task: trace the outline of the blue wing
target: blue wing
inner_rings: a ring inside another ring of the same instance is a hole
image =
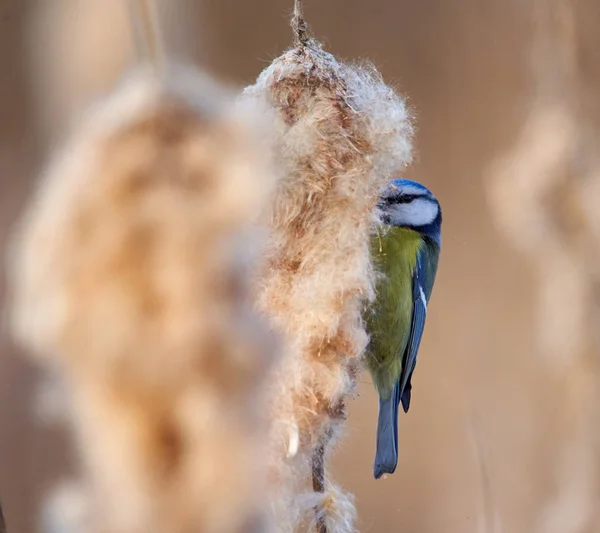
[[[398,460],[398,407],[401,402],[405,412],[409,410],[411,395],[411,378],[416,366],[417,355],[425,324],[428,303],[436,276],[440,247],[432,240],[424,239],[419,251],[412,278],[412,290],[413,310],[407,344],[402,357],[402,369],[398,380],[393,387],[393,394],[389,397],[382,397],[380,394],[377,434],[376,454],[374,464],[374,477],[377,479],[385,473],[394,473]]]
[[[405,413],[409,411],[412,390],[411,379],[416,366],[417,356],[424,329],[427,311],[427,305],[436,276],[439,248],[426,243],[419,251],[413,277],[413,312],[409,337],[406,349],[403,358],[402,370],[399,381],[399,390],[395,391],[399,395]]]

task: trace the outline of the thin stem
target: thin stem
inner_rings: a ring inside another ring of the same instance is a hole
[[[482,501],[482,519],[483,531],[486,533],[497,533],[502,531],[502,527],[493,495],[491,478],[481,438],[480,427],[475,413],[471,413],[470,430],[472,441],[474,446],[475,456],[480,476]]]
[[[324,493],[325,489],[325,472],[324,465],[325,445],[322,444],[314,450],[312,461],[312,483],[314,492],[320,493]],[[324,511],[317,509],[316,511],[317,515],[316,528],[316,533],[327,533],[326,518]]]
[[[303,9],[303,0],[294,0],[294,13],[292,21],[292,28],[294,32],[297,43],[302,45],[306,45],[309,41],[308,30],[306,22],[304,18]]]
[[[138,55],[141,61],[148,61],[158,71],[162,70],[164,62],[164,53],[161,33],[159,29],[158,18],[155,6],[153,0],[129,0],[130,16]]]
[[[6,530],[6,525],[2,507],[0,503],[0,533],[6,533],[7,529]]]

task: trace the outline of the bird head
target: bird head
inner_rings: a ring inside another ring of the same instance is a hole
[[[435,243],[441,244],[441,230],[442,216],[440,204],[433,194],[422,184],[407,179],[397,179],[390,182],[381,193],[377,206],[381,212],[382,221],[387,225],[411,229],[431,238]]]

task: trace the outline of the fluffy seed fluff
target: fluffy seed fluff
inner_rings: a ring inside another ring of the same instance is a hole
[[[160,79],[141,71],[91,114],[62,153],[51,163],[22,222],[9,254],[13,328],[19,341],[66,376],[71,403],[72,420],[86,473],[85,484],[91,495],[87,530],[135,533],[167,532],[247,532],[262,527],[264,466],[262,460],[266,427],[261,391],[276,348],[273,335],[253,310],[249,282],[260,243],[256,232],[247,229],[268,203],[274,182],[260,119],[247,107],[237,105],[223,89],[198,73],[177,67]]]
[[[365,304],[374,296],[373,281],[374,275],[369,252],[369,241],[376,224],[373,209],[380,189],[410,162],[412,130],[404,101],[387,86],[372,66],[350,66],[340,63],[312,39],[284,53],[262,72],[255,85],[245,89],[242,100],[265,104],[274,110],[276,135],[273,142],[276,161],[283,170],[269,218],[271,234],[258,287],[258,304],[286,341],[286,353],[278,369],[272,393],[272,477],[276,493],[273,497],[279,531],[293,531],[313,506],[306,496],[313,462],[328,451],[330,442],[337,437],[345,416],[345,398],[353,392],[367,338],[361,315]],[[326,492],[317,512],[323,514],[334,508],[352,509],[350,499],[337,505],[333,500],[344,500],[340,490],[328,491],[328,480],[313,479],[314,490]],[[347,533],[354,527],[346,512],[331,515],[326,521],[329,533]]]

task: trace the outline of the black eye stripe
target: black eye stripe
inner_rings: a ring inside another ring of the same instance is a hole
[[[404,195],[400,195],[389,197],[382,198],[383,203],[390,205],[397,204],[406,204],[411,202],[415,199],[420,197],[420,195],[412,194],[406,194]]]
[[[410,195],[403,195],[399,197],[398,198],[396,202],[397,203],[403,204],[412,202],[412,201],[418,197],[418,195],[412,195],[408,194]]]

